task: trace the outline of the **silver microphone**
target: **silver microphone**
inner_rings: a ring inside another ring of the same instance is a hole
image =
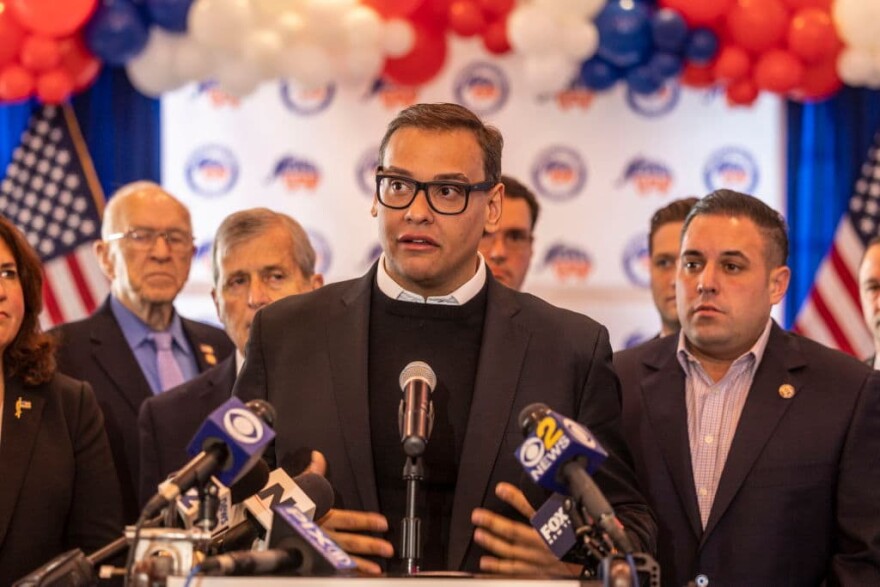
[[[408,364],[400,374],[399,382],[403,395],[399,410],[399,429],[401,436],[401,441],[406,455],[413,458],[421,456],[424,452],[432,431],[434,416],[433,406],[430,396],[437,383],[436,375],[429,365],[421,361],[415,361]]]

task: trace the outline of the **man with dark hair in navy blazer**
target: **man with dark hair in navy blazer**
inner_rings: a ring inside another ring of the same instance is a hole
[[[502,136],[467,109],[455,104],[417,104],[402,111],[390,124],[380,147],[371,215],[377,218],[383,255],[364,276],[279,301],[257,313],[252,326],[246,362],[234,388],[241,399],[266,398],[278,411],[275,448],[267,454],[283,466],[313,448],[326,455],[329,479],[337,491],[337,505],[321,523],[348,552],[389,558],[387,570],[401,569],[399,530],[405,508],[404,457],[398,426],[401,370],[413,360],[428,362],[439,380],[431,396],[436,416],[424,459],[422,526],[423,554],[421,569],[547,573],[560,566],[522,514],[548,496],[528,480],[513,452],[524,441],[517,415],[533,402],[543,402],[587,425],[611,454],[595,477],[639,549],[654,550],[655,521],[638,490],[628,452],[620,434],[618,381],[613,371],[607,330],[599,323],[498,284],[477,251],[483,235],[497,230],[505,187],[500,183]],[[381,566],[359,557],[361,570],[378,573]],[[390,532],[386,540],[359,532]]]
[[[216,233],[212,249],[212,269],[214,285],[211,293],[219,318],[236,347],[236,353],[194,379],[168,392],[149,398],[142,403],[139,418],[141,456],[140,469],[141,478],[140,495],[142,504],[155,493],[160,482],[188,461],[186,446],[209,413],[230,397],[236,376],[244,360],[245,347],[253,317],[258,309],[283,297],[313,290],[323,285],[323,277],[315,272],[316,254],[304,229],[292,217],[263,208],[254,208],[233,213],[222,222]]]
[[[783,217],[755,197],[720,189],[699,201],[684,222],[675,294],[682,331],[615,354],[614,362],[623,390],[623,428],[635,459],[637,475],[659,520],[659,556],[664,586],[679,587],[692,582],[698,586],[759,585],[880,585],[880,408],[880,380],[861,361],[781,329],[770,317],[772,306],[783,299],[789,282],[788,243]]]
[[[105,425],[122,491],[125,523],[133,523],[140,513],[137,499],[139,451],[137,416],[141,404],[145,399],[190,379],[230,355],[234,347],[224,332],[218,328],[182,318],[174,309],[173,302],[187,280],[195,248],[189,212],[184,205],[155,183],[140,181],[123,186],[112,196],[104,213],[100,240],[95,243],[95,250],[102,270],[110,281],[111,293],[103,304],[87,319],[63,325],[54,331],[59,340],[58,364],[60,371],[91,384],[104,414]]]

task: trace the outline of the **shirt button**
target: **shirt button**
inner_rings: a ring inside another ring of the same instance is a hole
[[[707,587],[709,584],[709,579],[705,574],[700,574],[696,576],[695,581],[697,587]]]
[[[699,495],[703,497],[707,496],[708,494],[708,490],[705,488],[700,488],[699,491]]]
[[[705,443],[708,444],[712,444],[714,440],[714,437],[711,435],[706,435],[704,439]]]

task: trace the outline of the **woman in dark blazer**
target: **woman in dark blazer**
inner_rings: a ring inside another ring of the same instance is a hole
[[[8,585],[66,550],[80,548],[89,554],[122,534],[120,493],[100,410],[89,385],[56,373],[53,343],[40,329],[42,273],[39,259],[22,235],[7,219],[0,217],[0,400],[0,570],[0,585]]]

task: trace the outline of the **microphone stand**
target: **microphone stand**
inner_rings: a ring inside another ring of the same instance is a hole
[[[419,484],[424,478],[424,469],[421,456],[414,457],[408,456],[403,471],[403,480],[407,483],[406,504],[406,513],[401,523],[401,557],[405,564],[405,572],[409,575],[414,575],[419,572],[422,552],[421,529],[421,521],[416,512],[417,495]]]

